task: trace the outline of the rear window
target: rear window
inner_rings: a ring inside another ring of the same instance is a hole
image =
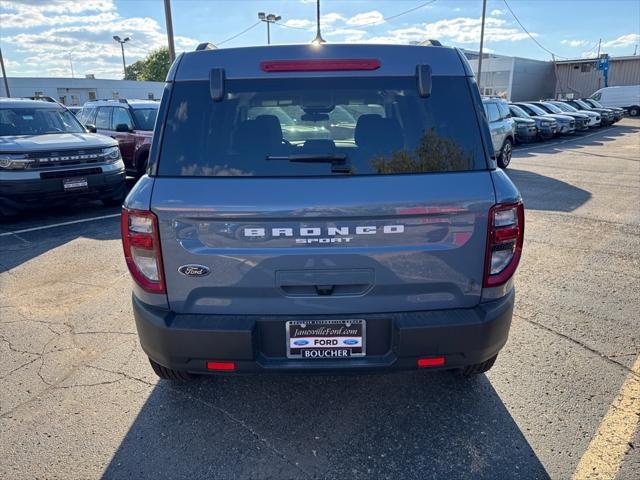
[[[290,176],[398,174],[472,170],[487,168],[468,83],[464,77],[434,77],[431,97],[418,97],[415,77],[385,77],[348,78],[228,80],[225,85],[225,97],[220,103],[211,100],[208,81],[178,82],[173,86],[157,174],[167,176]]]
[[[137,124],[137,128],[141,130],[145,130],[149,131],[153,130],[158,110],[158,108],[133,108],[133,114]]]

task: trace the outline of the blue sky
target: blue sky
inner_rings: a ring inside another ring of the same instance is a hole
[[[131,40],[126,46],[127,64],[142,58],[151,50],[166,44],[164,12],[162,0],[0,0],[0,42],[9,76],[70,76],[72,60],[76,76],[94,73],[99,78],[121,78],[122,72],[120,49],[111,35],[130,36]],[[478,49],[482,1],[478,0],[436,0],[426,5],[426,0],[322,0],[323,36],[333,42],[405,43],[431,38],[440,39],[443,43],[470,49]],[[602,51],[614,56],[632,55],[640,39],[640,0],[507,0],[509,5],[529,32],[545,47],[561,57],[572,58],[594,56],[598,41],[602,38]],[[259,11],[282,15],[281,25],[272,25],[272,43],[307,43],[315,36],[315,0],[172,0],[177,51],[191,50],[202,41],[218,43],[254,25]],[[548,60],[552,56],[537,45],[521,28],[507,9],[503,0],[488,0],[485,47],[496,53]],[[224,47],[266,44],[266,25],[261,23],[234,39],[224,43]],[[385,21],[385,18],[419,7],[406,14]]]

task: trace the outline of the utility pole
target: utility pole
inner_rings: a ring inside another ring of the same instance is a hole
[[[72,79],[75,78],[74,75],[74,71],[73,67],[72,58],[71,52],[68,52],[70,64],[71,74]]]
[[[168,43],[169,57],[170,63],[173,63],[176,57],[175,52],[174,38],[172,22],[172,18],[170,0],[164,0],[164,4],[166,24]]]
[[[4,62],[1,49],[0,50],[0,65],[2,72],[4,83],[6,95],[7,97],[11,97],[8,82],[7,76],[6,74]]]
[[[123,71],[123,73],[124,77],[122,78],[126,77],[126,66],[124,50],[124,44],[130,40],[130,37],[125,37],[127,38],[121,39],[118,35],[114,35],[113,38],[116,42],[120,43],[122,55]]]
[[[481,34],[480,43],[478,64],[477,77],[477,83],[480,90],[482,94],[482,91],[480,88],[481,84],[481,77],[483,54],[484,33],[485,25],[486,7],[487,1],[483,0],[483,5],[481,25]]]
[[[320,0],[316,0],[316,14],[317,32],[316,36],[312,42],[312,44],[317,45],[319,45],[327,42],[322,38],[321,34],[320,17]]]
[[[600,56],[601,45],[602,39],[600,38],[599,40],[597,52],[597,58],[601,57]]]
[[[267,25],[267,44],[269,45],[271,44],[270,37],[270,24],[280,21],[283,17],[271,13],[267,14],[264,12],[259,12],[258,15],[259,20],[265,22]]]

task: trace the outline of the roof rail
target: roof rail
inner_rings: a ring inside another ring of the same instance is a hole
[[[111,101],[115,102],[124,103],[128,104],[128,103],[127,99],[121,98],[117,99],[113,98],[103,98],[99,99],[89,100],[89,102],[106,101]]]
[[[203,42],[198,45],[195,50],[196,51],[208,50],[217,49],[217,47],[213,44],[209,42]]]
[[[44,101],[52,103],[59,103],[58,101],[53,98],[49,96],[41,95],[36,95],[34,96],[20,97],[26,99]]]
[[[442,44],[440,41],[433,39],[427,39],[420,43],[421,46],[442,46]]]

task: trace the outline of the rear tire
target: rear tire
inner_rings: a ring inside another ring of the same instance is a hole
[[[640,106],[630,106],[628,110],[630,116],[635,117],[640,115]]]
[[[195,377],[189,373],[185,371],[176,370],[170,369],[159,364],[148,358],[152,368],[158,377],[162,379],[183,383],[191,380]]]
[[[477,375],[482,374],[490,370],[493,366],[496,360],[498,355],[497,354],[484,362],[479,363],[466,366],[462,370],[462,375],[465,377],[472,377]]]
[[[511,160],[513,148],[511,139],[506,139],[504,143],[497,161],[499,167],[503,169],[507,168]]]
[[[137,176],[138,178],[142,176],[146,173],[148,164],[148,152],[138,159],[137,166],[136,164]]]

